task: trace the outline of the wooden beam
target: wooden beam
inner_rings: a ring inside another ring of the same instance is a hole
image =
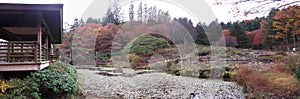
[[[41,70],[49,66],[50,64],[50,62],[48,61],[44,61],[40,63],[14,63],[0,64],[0,71],[28,71],[37,70]]]
[[[39,58],[41,58],[42,54],[41,55],[42,51],[42,34],[41,23],[41,19],[40,15],[38,15],[37,28],[37,37],[38,45],[39,45],[37,49],[34,50],[39,50],[38,53],[37,52]],[[41,61],[41,59],[36,60],[39,61]]]
[[[53,41],[53,37],[52,32],[49,27],[47,23],[43,14],[41,13],[43,12],[40,12],[41,20],[42,23],[46,29],[46,30],[48,33],[47,34],[49,39],[50,36],[51,41]]]
[[[49,57],[49,46],[48,48],[49,44],[48,34],[44,34],[45,36],[45,42],[46,54],[46,58],[48,61]]]
[[[9,31],[5,29],[2,27],[0,27],[0,31],[1,33],[0,38],[7,40],[12,40],[12,38],[17,39],[15,40],[19,40],[22,39],[18,37],[13,34]]]
[[[0,11],[0,14],[34,14],[32,15],[40,14],[36,11],[10,11],[4,10],[6,11]]]
[[[15,34],[19,34],[23,35],[30,34],[36,34],[33,32],[38,31],[36,29],[38,28],[35,27],[1,27],[4,29],[8,31],[10,31],[10,33]]]
[[[60,10],[63,6],[63,4],[14,4],[2,3],[4,4],[0,4],[0,9],[9,10],[41,10],[56,11],[60,11]]]

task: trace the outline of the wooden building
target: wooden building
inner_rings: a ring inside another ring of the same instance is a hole
[[[0,71],[21,71],[40,70],[47,67],[54,58],[58,56],[57,52],[59,52],[53,48],[53,44],[59,44],[62,42],[62,38],[63,12],[63,4],[18,4],[0,3],[0,39],[2,39],[0,42]]]

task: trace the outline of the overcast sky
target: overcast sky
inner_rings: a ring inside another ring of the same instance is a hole
[[[254,15],[247,17],[235,17],[234,19],[233,15],[228,13],[228,9],[229,11],[231,7],[231,5],[227,5],[217,6],[213,5],[213,0],[203,0],[205,1],[199,0],[132,0],[136,3],[134,9],[137,10],[139,2],[142,1],[148,4],[148,8],[151,5],[156,5],[158,9],[162,9],[165,11],[169,11],[170,15],[173,17],[186,17],[194,22],[194,24],[198,23],[199,21],[208,23],[209,22],[215,19],[215,16],[219,21],[219,22],[223,21],[225,22],[241,20],[246,19],[251,19],[256,17],[256,15]],[[64,4],[64,22],[67,23],[72,24],[74,19],[83,17],[86,20],[89,16],[102,18],[106,12],[106,10],[111,2],[109,1],[111,0],[0,0],[0,3],[29,3],[33,4],[38,3],[36,4],[45,3],[59,3]],[[125,14],[125,16],[128,16],[128,9],[129,1],[131,0],[120,0],[120,5],[122,6],[122,10]],[[243,6],[245,5],[240,5]]]

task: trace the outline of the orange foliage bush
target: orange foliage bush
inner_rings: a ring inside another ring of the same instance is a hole
[[[274,72],[283,73],[293,74],[291,73],[290,72],[290,67],[287,66],[283,64],[278,63],[280,64],[277,64],[273,66],[272,66],[271,70]]]
[[[246,67],[241,67],[238,69],[236,69],[232,76],[233,80],[243,85],[245,84],[253,90],[254,92],[259,91],[268,91],[268,87],[269,88],[271,87],[269,83],[270,82],[268,78],[260,74],[260,73]]]
[[[291,73],[295,73],[297,66],[297,62],[299,59],[299,55],[289,55],[284,57],[283,56],[282,60],[281,60],[286,67],[289,68],[289,72]]]
[[[289,97],[298,96],[300,95],[299,86],[297,81],[294,77],[293,75],[284,73],[280,71],[270,71],[260,72],[250,69],[246,67],[243,67],[236,69],[232,75],[232,79],[242,85],[246,85],[246,87],[248,87],[252,90],[246,90],[252,92],[252,95],[256,97],[259,96],[257,97],[261,96],[262,92],[266,92],[267,93],[266,96],[269,97]]]

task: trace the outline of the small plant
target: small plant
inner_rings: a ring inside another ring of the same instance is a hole
[[[176,61],[170,61],[168,62],[167,63],[167,68],[166,72],[170,74],[174,74],[179,76],[180,74],[181,69],[180,68],[177,64],[179,63]]]
[[[196,55],[203,56],[208,55],[211,51],[209,47],[205,47],[196,53],[198,54]]]
[[[111,52],[98,51],[97,54],[98,61],[99,60],[106,60],[110,58],[111,57],[110,54]]]
[[[274,55],[273,58],[274,59],[277,61],[279,61],[283,59],[283,55]]]
[[[39,91],[39,86],[37,86],[36,82],[30,78],[28,77],[24,79],[16,79],[14,78],[7,81],[6,80],[6,84],[1,83],[3,84],[0,86],[7,86],[7,89],[2,89],[1,98],[8,99],[24,99],[28,98],[41,99]],[[9,87],[8,85],[9,83]]]
[[[0,79],[1,84],[0,82],[0,87],[1,91],[0,96],[4,96],[7,89],[7,88],[11,87],[4,81],[1,81]]]
[[[132,68],[135,68],[137,64],[136,64],[139,58],[139,56],[133,53],[131,53],[127,55],[127,57],[130,63]]]

